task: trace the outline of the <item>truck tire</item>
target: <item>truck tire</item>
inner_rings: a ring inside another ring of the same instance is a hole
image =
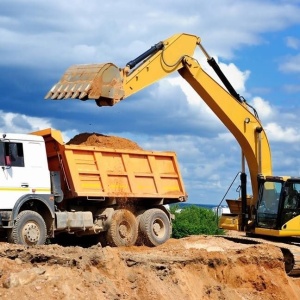
[[[139,223],[140,225],[140,220],[142,216],[145,211],[146,210],[141,210],[143,211],[139,211],[134,215],[136,215],[136,219],[138,224],[138,235],[137,240],[135,245],[140,246],[144,245],[144,234],[145,233],[141,232],[140,226]]]
[[[45,222],[41,216],[41,215],[34,211],[26,210],[19,213],[12,228],[8,233],[8,241],[11,243],[25,245],[29,246],[38,245],[44,245],[47,237],[47,228]]]
[[[138,233],[138,224],[136,218],[133,213],[126,209],[120,209],[115,211],[112,217],[111,222],[106,236],[108,245],[113,246],[131,246],[135,244],[137,239]]]
[[[166,242],[170,237],[171,229],[170,225],[170,221],[167,215],[160,209],[150,209],[146,211],[143,214],[140,219],[139,226],[140,231],[144,238],[144,244],[151,247],[160,245]]]

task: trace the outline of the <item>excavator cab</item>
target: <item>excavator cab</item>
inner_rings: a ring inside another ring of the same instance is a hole
[[[300,221],[300,178],[294,178],[284,179],[280,177],[273,177],[269,176],[260,186],[259,199],[257,203],[256,222],[256,227],[255,232],[260,233],[267,232],[263,230],[274,230],[273,235],[280,236],[288,236],[292,235],[291,232],[295,235],[300,235],[300,230],[298,225]]]

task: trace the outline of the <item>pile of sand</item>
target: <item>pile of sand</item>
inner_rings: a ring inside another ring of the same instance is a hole
[[[122,149],[139,150],[143,150],[138,144],[128,139],[120,137],[114,136],[110,136],[97,133],[80,133],[72,138],[67,144],[70,145],[78,145],[93,146],[109,148],[116,149]]]

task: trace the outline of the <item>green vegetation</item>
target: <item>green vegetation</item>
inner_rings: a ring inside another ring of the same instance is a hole
[[[219,235],[224,234],[223,230],[218,228],[218,222],[216,214],[212,210],[196,206],[191,206],[181,209],[176,205],[170,207],[171,213],[175,215],[175,219],[173,222],[172,237],[177,239],[191,235],[201,235],[199,234],[208,235]]]

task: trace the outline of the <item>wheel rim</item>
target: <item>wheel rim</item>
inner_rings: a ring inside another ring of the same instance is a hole
[[[155,219],[153,223],[153,226],[152,227],[154,235],[159,238],[163,238],[166,232],[166,228],[164,222],[160,219]]]
[[[128,238],[128,234],[129,235],[131,231],[131,227],[129,223],[125,221],[124,221],[120,223],[118,230],[119,234],[122,239],[124,239]]]
[[[40,231],[37,223],[36,223],[32,221],[26,223],[22,230],[22,235],[26,244],[34,245],[35,243],[36,245],[39,240],[40,236]]]

